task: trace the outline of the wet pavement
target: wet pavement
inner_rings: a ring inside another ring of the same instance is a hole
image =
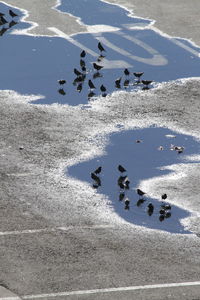
[[[153,85],[159,82],[191,77],[199,76],[200,61],[199,56],[199,49],[187,42],[172,38],[167,38],[154,31],[147,28],[150,21],[129,16],[127,11],[123,8],[100,1],[78,1],[73,5],[69,2],[63,2],[57,9],[74,15],[80,18],[80,21],[88,25],[89,30],[97,25],[105,32],[98,31],[91,33],[78,34],[70,37],[38,37],[10,34],[12,29],[20,30],[29,26],[29,24],[20,22],[1,35],[1,66],[4,71],[1,75],[0,89],[11,89],[23,94],[30,94],[41,95],[39,100],[33,103],[48,104],[56,103],[73,105],[86,104],[92,97],[107,94],[120,89],[131,91],[145,88],[144,84],[139,84],[132,72],[144,72],[142,79],[153,81]],[[7,13],[9,7],[0,3],[0,11]],[[101,53],[97,46],[100,40],[106,51]],[[103,67],[98,73],[93,66],[94,62]],[[88,80],[92,80],[95,88],[91,90],[88,84]],[[122,77],[120,86],[116,87],[115,80]],[[74,73],[75,68],[83,74],[81,78]],[[81,59],[80,54],[84,48],[87,56]],[[125,67],[131,72],[127,77],[124,72]],[[57,80],[66,80],[66,84],[60,85]],[[105,93],[100,90],[102,83],[106,89]],[[18,21],[22,14],[19,10],[14,10],[19,14]],[[88,4],[92,13],[88,15]],[[5,23],[0,29],[9,27]],[[58,36],[63,34],[58,31]],[[87,69],[82,71],[83,66]]]
[[[190,155],[198,153],[200,145],[190,136],[178,134],[167,129],[154,127],[145,129],[123,131],[110,135],[109,141],[106,147],[104,155],[83,163],[70,167],[67,174],[87,183],[96,189],[98,193],[102,193],[107,196],[110,201],[110,205],[122,218],[131,223],[153,229],[164,230],[173,233],[189,233],[181,224],[181,219],[190,216],[189,212],[174,205],[173,200],[168,197],[162,200],[162,195],[169,192],[165,190],[159,199],[154,199],[149,195],[139,196],[137,192],[137,188],[141,180],[145,180],[153,177],[166,175],[170,172],[163,169],[163,167],[173,164],[182,163],[189,163],[184,159],[184,155]],[[161,206],[171,204],[171,209],[167,210],[164,213]],[[126,170],[126,172],[120,172],[117,165],[122,165]],[[151,215],[148,206],[151,202],[154,208]],[[101,166],[101,171],[97,169]]]

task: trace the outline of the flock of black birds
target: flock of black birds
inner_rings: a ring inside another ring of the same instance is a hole
[[[130,200],[126,195],[126,191],[130,189],[130,183],[129,179],[127,175],[123,175],[128,171],[121,165],[118,165],[118,170],[120,173],[120,175],[117,181],[117,184],[120,189],[119,194],[119,201],[124,203],[124,209],[126,210],[130,210]],[[163,202],[167,199],[167,194],[165,193],[161,195],[161,197],[162,203],[159,208],[159,221],[161,222],[165,220],[166,219],[171,217],[171,205],[167,203]],[[90,174],[93,181],[93,188],[98,189],[101,185],[101,177],[100,173],[102,172],[102,167],[100,166]],[[136,192],[139,197],[139,198],[136,203],[136,206],[139,207],[145,202],[147,201],[146,194],[145,192],[138,188],[137,187]],[[154,212],[154,206],[150,201],[146,207],[146,211],[149,216],[151,216]]]
[[[140,80],[144,72],[135,72],[131,73],[127,68],[125,68],[122,76],[115,80],[115,85],[116,89],[121,89],[122,87],[127,88],[132,85],[142,85],[143,90],[149,89],[149,85],[154,81],[150,80]],[[101,70],[103,69],[103,65],[100,64],[105,57],[105,53],[106,51],[102,44],[99,41],[98,44],[99,56],[96,62],[93,62],[93,71],[92,79],[87,80],[89,91],[88,95],[88,99],[96,95],[94,91],[97,89],[93,81],[97,78],[102,77]],[[80,54],[80,69],[74,68],[74,73],[76,77],[73,82],[73,85],[76,86],[76,90],[80,93],[86,80],[89,70],[86,65],[85,58],[87,53],[83,49]],[[64,89],[64,85],[68,82],[64,79],[57,80],[61,87],[57,90],[61,95],[65,95],[66,93]],[[107,97],[107,89],[102,83],[100,87],[101,94],[103,97]],[[130,77],[132,73],[135,76],[133,81]],[[126,77],[122,83],[123,76]]]
[[[19,23],[14,20],[17,16],[18,18],[18,15],[10,9],[9,8],[8,15],[8,16],[5,16],[5,14],[0,12],[0,36],[4,36],[2,35],[9,29]],[[11,16],[12,20],[10,21],[8,21],[8,17],[10,18]]]

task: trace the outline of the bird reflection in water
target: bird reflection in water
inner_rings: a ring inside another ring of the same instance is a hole
[[[66,93],[63,88],[59,88],[61,89],[58,89],[58,93],[62,95],[66,95]]]

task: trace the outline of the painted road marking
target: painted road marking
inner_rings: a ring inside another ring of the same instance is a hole
[[[87,47],[81,43],[74,39],[70,36],[66,34],[62,31],[54,27],[50,27],[47,29],[49,29],[57,34],[57,36],[58,36],[67,40],[74,45],[78,47],[82,50],[84,50],[89,54],[94,57],[99,57],[99,53],[96,52]],[[109,69],[124,68],[132,67],[132,65],[123,60],[109,60],[105,58],[104,59],[102,65],[103,65],[105,69]]]
[[[132,55],[132,59],[151,65],[164,65],[168,64],[168,60],[156,50],[146,43],[132,36],[125,34],[121,31],[118,31],[114,33],[117,34],[131,41],[135,44],[146,50],[148,52],[154,57],[150,58],[144,58],[137,56]]]
[[[10,231],[6,231],[0,232],[0,237],[2,236],[15,235],[30,234],[47,232],[64,231],[68,231],[74,229],[79,229],[77,230],[86,229],[93,229],[110,228],[114,228],[114,226],[113,225],[99,224],[101,225],[80,226],[75,226],[59,227],[51,228],[33,229],[18,230]]]
[[[164,288],[179,287],[200,286],[200,281],[194,281],[196,282],[191,282],[171,283],[160,284],[148,285],[132,286],[126,287],[110,288],[100,289],[88,290],[84,290],[65,292],[51,293],[47,294],[43,294],[27,295],[21,296],[21,299],[28,300],[28,299],[47,298],[55,297],[70,296],[76,295],[95,294],[107,293],[116,292],[122,292],[140,290],[157,289]],[[10,300],[7,298],[0,298],[0,300]],[[19,299],[17,297],[12,299],[11,300]]]

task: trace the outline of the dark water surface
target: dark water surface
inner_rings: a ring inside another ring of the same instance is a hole
[[[97,192],[107,195],[111,201],[113,207],[116,212],[128,222],[154,229],[158,229],[175,233],[188,233],[180,223],[180,219],[188,217],[189,213],[173,204],[173,199],[168,198],[163,202],[167,204],[169,199],[171,206],[171,217],[166,218],[162,221],[159,220],[162,199],[157,200],[151,198],[151,195],[144,195],[145,202],[138,207],[137,203],[140,198],[137,193],[136,189],[140,181],[150,178],[164,175],[169,173],[169,171],[159,169],[165,166],[182,162],[182,156],[194,154],[199,151],[200,145],[192,137],[175,133],[165,128],[150,128],[144,129],[123,131],[111,135],[105,150],[106,154],[86,162],[81,163],[69,168],[67,174],[79,179],[79,180],[89,182],[92,187],[95,182],[91,177],[91,172],[93,172],[101,165],[103,170],[98,175],[101,181],[101,186],[97,187]],[[130,189],[123,189],[118,186],[118,177],[127,175],[130,182]],[[175,150],[171,150],[171,144],[184,147],[183,153],[179,153]],[[153,203],[154,209],[153,215],[149,216],[147,212],[147,207],[149,203]],[[121,174],[118,169],[119,164],[123,166],[128,172]],[[130,205],[129,210],[125,208],[125,200],[127,197],[130,201]],[[120,201],[119,197],[122,192],[126,192],[124,199]],[[165,135],[174,135],[177,137],[168,137]],[[164,150],[157,150],[161,145]],[[167,189],[161,194],[168,193]],[[135,142],[138,140],[142,141],[139,143]]]

